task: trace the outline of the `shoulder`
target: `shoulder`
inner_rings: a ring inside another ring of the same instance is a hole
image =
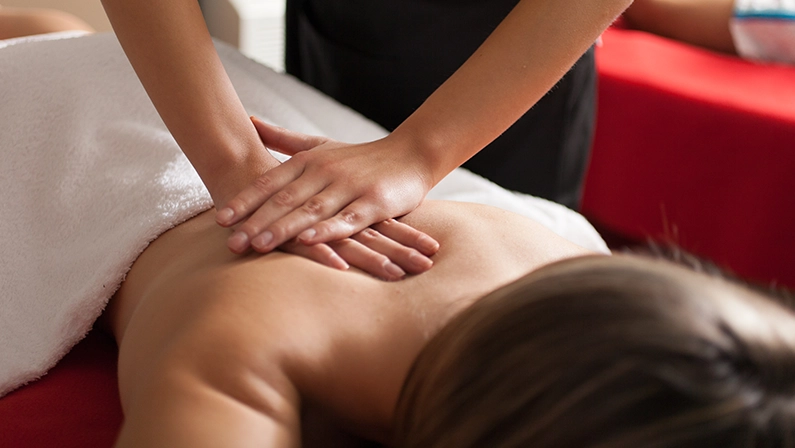
[[[400,220],[423,231],[436,238],[453,241],[460,241],[464,240],[474,243],[478,241],[492,245],[504,243],[514,245],[518,242],[529,244],[541,238],[555,240],[564,244],[568,241],[559,237],[538,222],[524,216],[491,206],[472,203],[448,201],[426,201],[411,213]]]
[[[434,259],[436,264],[428,278],[438,275],[449,279],[454,278],[459,282],[465,271],[482,278],[502,279],[507,282],[549,263],[565,258],[588,254],[592,252],[560,236],[535,220],[491,206],[470,203],[441,201],[426,201],[422,206],[401,220],[428,234],[439,241],[441,248]],[[485,284],[493,289],[501,284]]]

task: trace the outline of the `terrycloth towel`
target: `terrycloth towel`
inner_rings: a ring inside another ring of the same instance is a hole
[[[160,120],[113,35],[102,34],[69,39],[16,41],[0,50],[0,255],[0,395],[43,375],[73,346],[86,335],[138,255],[159,234],[212,206],[205,187]],[[383,129],[285,75],[279,75],[221,44],[218,51],[249,113],[296,130],[352,142],[372,140],[386,135]],[[442,182],[431,197],[490,203],[531,216],[583,246],[606,252],[603,241],[582,217],[561,206],[508,192],[461,169]]]

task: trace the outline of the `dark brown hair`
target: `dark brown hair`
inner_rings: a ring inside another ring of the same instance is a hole
[[[613,447],[795,447],[795,314],[780,303],[739,286],[661,261],[635,256],[585,257],[549,266],[483,298],[448,324],[422,351],[407,379],[396,412],[395,446],[403,448]]]

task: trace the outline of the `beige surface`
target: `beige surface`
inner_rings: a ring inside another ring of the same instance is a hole
[[[103,10],[100,0],[0,0],[0,5],[10,7],[40,7],[57,9],[71,13],[81,18],[98,31],[110,31],[111,27]]]

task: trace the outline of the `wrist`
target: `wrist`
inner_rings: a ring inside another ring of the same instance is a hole
[[[388,136],[398,145],[411,151],[429,184],[429,190],[456,168],[469,158],[477,149],[470,151],[466,148],[462,148],[453,132],[446,128],[443,123],[428,122],[412,116],[405,121]]]
[[[280,164],[261,143],[254,147],[227,152],[224,156],[218,158],[206,173],[199,173],[217,208],[222,206],[250,184],[258,177],[273,168]]]
[[[429,142],[424,140],[412,129],[398,127],[384,139],[389,144],[384,148],[394,155],[398,154],[399,162],[402,166],[408,168],[415,173],[425,187],[426,193],[438,183],[444,175],[440,176],[441,170],[439,166],[439,159],[435,157],[436,151],[430,147],[434,146]]]

